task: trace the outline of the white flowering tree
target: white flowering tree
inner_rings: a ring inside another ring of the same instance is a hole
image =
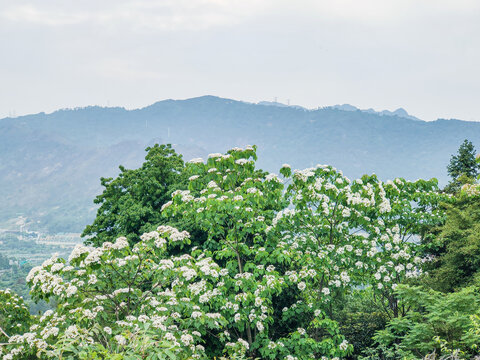
[[[31,271],[27,279],[32,288],[32,294],[38,299],[55,300],[58,304],[57,309],[47,311],[25,334],[10,336],[8,353],[4,359],[24,359],[27,354],[36,354],[39,358],[64,359],[90,358],[91,354],[97,354],[101,358],[123,359],[134,358],[165,358],[180,359],[205,357],[201,339],[207,331],[218,332],[226,320],[218,313],[207,312],[211,307],[200,306],[205,296],[213,297],[216,293],[215,285],[221,269],[209,259],[204,258],[197,260],[187,254],[176,257],[164,257],[168,247],[180,247],[189,242],[189,235],[170,227],[162,226],[156,231],[142,235],[141,241],[131,248],[125,238],[119,238],[113,243],[105,242],[100,249],[77,245],[67,262],[63,259],[53,257]],[[181,279],[192,282],[191,286],[185,286]],[[201,276],[201,283],[193,283],[193,279]]]
[[[317,272],[320,278],[320,285],[312,289],[312,296],[316,298],[336,292],[341,292],[353,286],[372,286],[376,298],[388,316],[395,317],[401,315],[402,310],[394,293],[396,286],[407,278],[418,277],[422,272],[422,264],[426,259],[419,258],[420,238],[424,227],[433,225],[443,221],[443,213],[438,210],[438,203],[445,198],[438,193],[437,180],[409,182],[399,178],[384,183],[375,176],[365,176],[352,182],[339,171],[330,166],[320,165],[316,167],[292,173],[289,166],[284,166],[281,170],[282,174],[292,179],[287,191],[287,197],[290,201],[289,207],[277,214],[274,223],[275,237],[283,237],[285,246],[295,248],[304,265]]]
[[[314,358],[331,359],[345,357],[353,350],[329,316],[329,309],[334,296],[355,286],[373,286],[394,313],[398,307],[392,291],[404,278],[420,274],[422,261],[416,254],[418,243],[410,237],[418,233],[422,225],[441,219],[432,209],[438,199],[435,182],[420,181],[412,183],[399,179],[384,184],[374,176],[351,182],[335,169],[322,166],[292,173],[287,165],[280,169],[289,187],[278,176],[255,169],[256,152],[254,147],[232,149],[226,154],[211,154],[208,160],[194,159],[186,165],[190,175],[189,188],[176,191],[162,209],[163,216],[174,221],[179,218],[194,224],[208,234],[208,239],[199,246],[191,248],[189,233],[162,225],[155,231],[143,234],[132,247],[124,237],[95,248],[77,246],[67,261],[54,257],[31,271],[27,279],[35,299],[53,300],[58,306],[43,315],[25,332],[10,336],[0,352],[6,360],[25,359],[29,356],[48,359],[164,359],[209,359],[220,356],[294,360]]]
[[[255,170],[256,148],[250,147],[245,149],[233,149],[226,154],[211,154],[207,162],[197,159],[187,164],[187,171],[191,172],[189,190],[174,192],[172,203],[167,205],[164,211],[169,216],[180,215],[194,220],[208,235],[206,247],[215,250],[207,255],[214,257],[228,272],[229,276],[218,283],[218,288],[225,303],[221,313],[229,320],[225,328],[230,339],[226,347],[243,346],[248,356],[276,359],[280,358],[295,359],[315,358],[320,356],[339,357],[346,355],[352,348],[339,333],[336,324],[327,318],[321,308],[305,301],[303,294],[306,287],[315,287],[318,282],[318,274],[312,269],[300,284],[291,277],[302,261],[294,249],[280,237],[268,234],[276,215],[287,205],[282,181],[275,175]],[[296,317],[283,312],[284,307],[298,305]]]

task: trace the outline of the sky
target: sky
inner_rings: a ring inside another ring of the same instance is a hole
[[[348,103],[363,109],[394,110],[401,107],[420,119],[454,118],[480,122],[480,1],[476,0],[149,0],[40,0],[36,1],[0,0],[0,118],[91,105],[139,108],[164,99],[183,99],[207,94],[251,102],[278,100],[311,108]]]

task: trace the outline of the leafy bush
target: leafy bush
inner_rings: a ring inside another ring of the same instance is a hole
[[[379,331],[374,338],[379,345],[375,354],[372,358],[382,358],[399,359],[403,358],[414,359],[421,358],[433,352],[438,356],[449,355],[454,353],[462,358],[469,359],[476,355],[480,354],[480,334],[475,332],[476,324],[472,315],[480,315],[480,298],[478,288],[469,287],[454,293],[445,294],[420,287],[400,285],[397,289],[397,293],[404,303],[410,310],[405,316],[391,320],[387,325],[386,329]]]

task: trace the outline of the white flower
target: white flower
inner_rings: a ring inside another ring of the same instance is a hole
[[[64,266],[64,264],[62,263],[56,263],[52,265],[51,270],[52,272],[56,272],[61,270]]]
[[[106,333],[110,335],[112,334],[112,329],[109,327],[104,327],[103,329],[105,332]]]
[[[305,282],[299,282],[297,286],[299,290],[303,291],[306,287],[306,286]]]
[[[69,262],[81,256],[82,254],[87,253],[88,253],[90,249],[87,247],[83,245],[79,244],[78,243],[72,251],[68,259]],[[34,270],[35,268],[31,269]]]
[[[350,278],[346,272],[345,271],[341,273],[340,277],[343,282],[346,283],[350,282]]]
[[[79,334],[78,329],[76,325],[70,325],[65,331],[65,336],[68,338],[76,338]]]
[[[118,344],[122,346],[126,345],[126,341],[125,337],[124,337],[121,335],[117,335],[114,337]]]
[[[192,311],[191,317],[194,319],[198,318],[202,316],[202,312],[198,311],[194,311],[193,313]]]
[[[95,313],[88,309],[85,309],[83,312],[84,317],[85,317],[92,320],[93,319],[96,317],[96,313]]]
[[[119,250],[125,248],[129,246],[127,239],[124,237],[118,237],[116,241],[112,247]]]
[[[182,334],[181,336],[181,340],[182,342],[185,346],[189,346],[193,340],[193,339],[192,335],[188,334]]]
[[[142,323],[146,323],[149,319],[150,318],[146,315],[142,314],[143,315],[139,315],[138,320],[139,321]]]
[[[267,181],[274,181],[279,183],[283,183],[282,182],[278,177],[276,174],[272,173],[271,173],[269,174],[265,177],[266,182]]]
[[[211,181],[207,184],[207,188],[214,188],[218,187],[218,186],[215,181],[211,180],[213,181]]]
[[[238,338],[237,343],[238,343],[243,347],[245,347],[248,351],[249,347],[249,343],[241,338]]]
[[[275,270],[275,266],[271,265],[269,265],[268,267],[267,265],[266,271],[269,272],[273,272]]]
[[[259,332],[262,332],[264,329],[264,325],[260,322],[258,321],[256,324],[256,326]]]
[[[384,199],[384,200],[380,205],[379,209],[380,213],[386,213],[391,211],[390,201],[388,199]]]
[[[69,285],[66,291],[66,293],[67,297],[71,297],[73,295],[77,292],[77,287],[73,285]]]
[[[246,159],[239,159],[235,161],[236,164],[240,165],[244,165],[249,162],[248,161],[247,159]]]
[[[162,205],[161,210],[162,211],[173,204],[173,202],[171,201],[170,201],[166,202],[166,203]]]

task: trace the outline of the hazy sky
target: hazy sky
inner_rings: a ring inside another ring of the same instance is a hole
[[[480,0],[287,0],[134,0],[40,0],[36,1],[0,0],[0,118],[13,113],[17,115],[63,108],[91,105],[141,107],[166,98],[180,99],[209,94],[253,102],[275,99],[312,108],[336,104],[350,103],[361,108],[388,109],[403,107],[410,113],[422,119],[455,118],[480,121]]]

